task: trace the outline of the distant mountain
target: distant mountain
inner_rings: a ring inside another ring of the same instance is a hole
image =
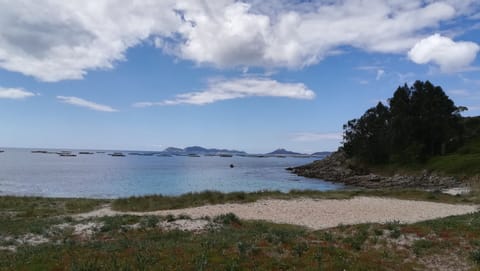
[[[212,153],[230,154],[247,154],[246,152],[242,151],[234,150],[222,149],[218,149],[212,148],[214,149],[208,149],[209,152]]]
[[[190,146],[183,149],[180,148],[170,147],[164,150],[165,153],[178,154],[246,154],[246,152],[237,150],[219,149],[213,148],[209,149],[199,146]]]
[[[265,154],[268,155],[303,155],[300,153],[294,152],[286,150],[281,148],[282,149],[278,149],[272,152]]]
[[[327,151],[324,151],[320,152],[316,152],[311,154],[311,156],[327,156],[331,154],[332,152]]]
[[[186,147],[184,150],[185,152],[190,153],[205,153],[209,151],[205,148],[198,146],[189,146],[191,147]]]
[[[183,153],[185,152],[184,149],[172,147],[169,147],[165,149],[164,152],[174,154],[179,153]]]

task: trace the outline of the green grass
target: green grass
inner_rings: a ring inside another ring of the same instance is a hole
[[[298,227],[260,222],[243,222],[241,226],[225,226],[217,231],[200,234],[176,231],[166,232],[159,230],[130,231],[122,233],[109,232],[99,233],[96,239],[88,242],[71,241],[63,245],[43,245],[35,247],[23,247],[16,253],[8,253],[0,255],[0,269],[9,270],[40,270],[45,269],[68,270],[288,270],[315,270],[319,267],[329,270],[337,270],[347,268],[351,270],[381,270],[386,266],[394,267],[400,264],[402,260],[398,255],[382,261],[383,265],[379,266],[372,260],[381,253],[373,250],[350,250],[348,241],[336,243],[322,241],[322,232],[310,232]]]
[[[0,196],[0,210],[4,213],[9,211],[14,212],[18,215],[25,217],[41,217],[57,215],[63,215],[72,214],[90,211],[103,204],[109,201],[107,200],[101,200],[78,198],[54,198],[32,197]]]
[[[100,206],[100,205],[108,202],[107,200],[55,198],[27,197],[3,196],[0,199],[0,235],[21,235],[27,233],[33,233],[42,235],[46,233],[48,228],[53,225],[62,223],[72,219],[67,216],[78,213],[90,211]]]
[[[453,175],[461,177],[467,177],[476,175],[480,175],[480,138],[474,138],[454,153],[445,156],[441,156],[435,157],[431,159],[427,162],[427,168],[434,171],[443,173],[444,174]]]
[[[426,168],[432,171],[437,172],[441,174],[448,175],[452,175],[458,177],[464,178],[473,177],[478,177],[480,174],[480,138],[476,138],[469,140],[465,145],[455,152],[451,154],[443,156],[439,156],[431,158],[426,164]]]
[[[137,197],[133,197],[117,199],[112,202],[113,209],[121,211],[148,211],[172,209],[176,209],[200,206],[210,204],[237,203],[244,203],[253,202],[258,200],[267,198],[284,199],[303,197],[339,199],[344,199],[353,197],[358,192],[352,191],[335,191],[327,192],[304,190],[306,191],[294,191],[287,193],[283,193],[278,191],[244,192],[240,192],[224,193],[216,191],[208,191],[184,194],[179,196],[172,196],[154,195]]]
[[[455,254],[459,261],[466,262],[473,268],[478,264],[478,247],[467,244],[473,240],[480,240],[480,213],[457,216],[409,225],[393,223],[395,225],[367,224],[342,227],[318,231],[310,231],[300,227],[253,221],[240,221],[240,223],[226,223],[221,227],[198,234],[180,231],[167,231],[157,228],[146,228],[121,231],[119,226],[100,231],[90,240],[79,240],[73,237],[60,244],[46,244],[33,247],[27,246],[19,248],[17,252],[0,253],[0,270],[203,270],[374,270],[421,270],[425,268],[422,261],[434,255]],[[376,234],[397,227],[400,235],[416,235],[417,240],[401,245],[396,243],[397,238]],[[139,218],[119,217],[112,218],[114,225],[129,224]],[[222,217],[211,220],[224,221]]]
[[[416,163],[404,164],[392,163],[381,165],[371,166],[372,170],[375,172],[386,175],[403,174],[417,175],[421,174],[423,170],[434,172],[441,175],[458,177],[462,179],[478,179],[480,175],[480,138],[473,138],[462,147],[453,153],[442,156],[437,156],[430,158],[426,163]]]
[[[454,154],[443,156],[435,157],[429,160],[426,167],[431,170],[446,175],[451,175],[461,177],[469,177],[474,176],[480,174],[480,151],[479,153],[465,154]]]
[[[292,199],[304,197],[318,199],[349,199],[358,196],[392,197],[400,199],[419,200],[450,203],[480,203],[480,193],[475,193],[459,196],[453,196],[441,193],[437,191],[426,191],[411,189],[395,189],[373,190],[365,190],[360,189],[356,190],[315,191],[312,190],[298,191],[293,191],[286,193],[275,191],[268,191],[245,193],[246,192],[224,193],[213,191],[209,191],[194,193],[190,193],[178,196],[173,196],[153,195],[147,196],[116,199],[112,201],[112,209],[120,211],[148,211],[176,209],[200,206],[210,204],[237,203],[244,203],[253,202],[262,199]]]
[[[456,260],[467,263],[473,268],[480,268],[480,213],[445,218],[406,225],[394,221],[386,224],[376,224],[346,225],[326,230],[312,231],[302,227],[255,221],[242,221],[232,213],[209,219],[217,226],[207,228],[201,233],[186,232],[177,230],[168,231],[157,226],[160,221],[168,221],[187,217],[123,216],[92,218],[78,221],[70,219],[69,215],[94,209],[110,201],[92,200],[0,197],[2,218],[0,222],[0,237],[24,234],[28,232],[47,236],[52,242],[35,246],[16,244],[11,241],[0,242],[0,246],[15,244],[17,252],[0,251],[0,270],[344,270],[420,270],[428,268],[423,264],[436,255],[456,255]],[[235,194],[201,193],[187,196],[188,202],[182,202],[186,197],[169,197],[167,203],[144,205],[143,200],[148,202],[155,201],[158,196],[134,198],[142,204],[134,205],[135,209],[171,206],[185,206],[203,203],[213,198],[216,203],[232,200],[248,202],[266,197],[281,198],[309,197],[318,198],[348,198],[356,195],[387,196],[409,199],[425,199],[444,202],[463,202],[469,198],[446,196],[438,193],[409,190],[393,191],[341,191],[331,192],[295,191],[291,193],[268,192]],[[90,238],[80,237],[67,230],[51,232],[53,225],[65,223],[75,224],[88,222],[98,223],[99,227]],[[413,241],[405,242],[405,236],[413,236]]]

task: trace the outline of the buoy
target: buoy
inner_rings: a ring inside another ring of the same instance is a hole
[[[234,165],[232,164],[230,164],[230,168],[234,168]]]

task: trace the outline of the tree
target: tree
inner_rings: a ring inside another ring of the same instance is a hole
[[[344,127],[344,149],[347,153],[347,154],[360,156],[365,160],[369,162],[376,163],[380,162],[388,158],[388,145],[386,132],[389,124],[389,114],[388,107],[379,102],[376,107],[371,108],[359,119],[355,119],[348,122]]]
[[[406,85],[398,87],[389,101],[389,108],[381,103],[375,107],[368,109],[362,117],[348,121],[344,126],[344,141],[343,148],[347,154],[370,163],[379,163],[391,161],[400,162],[420,161],[435,155],[442,155],[457,148],[461,143],[463,129],[462,129],[460,112],[464,110],[464,107],[456,107],[453,101],[449,99],[440,86],[435,86],[428,81],[424,82],[416,81],[412,87]]]
[[[391,117],[388,133],[389,141],[391,148],[392,155],[392,159],[398,161],[408,161],[412,155],[412,151],[413,145],[409,150],[408,146],[413,140],[412,136],[410,132],[413,127],[412,121],[414,119],[412,110],[411,101],[412,92],[406,84],[402,87],[398,87],[393,96],[389,101]]]

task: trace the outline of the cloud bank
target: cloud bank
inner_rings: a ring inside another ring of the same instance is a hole
[[[440,23],[450,21],[465,15],[472,15],[479,10],[476,0],[450,1],[421,0],[401,1],[380,0],[366,1],[347,0],[339,1],[248,1],[220,0],[216,1],[174,0],[153,1],[149,0],[126,1],[100,0],[88,3],[78,0],[65,1],[61,0],[17,1],[0,0],[0,68],[22,73],[44,81],[54,81],[83,78],[88,70],[111,69],[120,61],[125,60],[126,50],[143,42],[150,42],[167,54],[200,65],[209,65],[220,68],[238,67],[242,68],[254,66],[267,68],[284,67],[296,69],[315,64],[338,51],[339,47],[349,46],[370,52],[389,53],[407,53],[416,43],[420,48],[413,50],[412,59],[418,63],[433,62],[448,70],[469,62],[471,54],[460,60],[429,56],[417,52],[432,45],[417,44],[432,29],[438,28]],[[451,48],[444,40],[437,43],[453,52],[463,51],[464,43]]]
[[[467,67],[475,60],[477,54],[480,49],[479,45],[473,42],[466,42],[462,41],[456,42],[449,38],[442,36],[439,34],[435,34],[419,41],[408,53],[409,58],[414,62],[419,64],[434,63],[438,65],[443,72],[455,72]]]
[[[305,99],[309,100],[315,98],[315,93],[302,83],[282,83],[275,80],[263,78],[242,78],[230,80],[211,80],[206,90],[180,94],[173,99],[160,102],[140,102],[133,105],[135,107],[146,107],[158,105],[171,105],[184,104],[203,105],[213,103],[219,101],[241,98],[258,96],[263,97],[282,97],[296,99]]]
[[[86,108],[97,111],[108,112],[117,112],[117,110],[107,105],[104,105],[89,101],[81,98],[70,96],[57,96],[58,100],[64,103],[73,105]]]
[[[0,99],[16,99],[16,100],[20,99],[24,99],[30,97],[36,96],[36,94],[25,90],[20,88],[1,88],[0,86]]]

